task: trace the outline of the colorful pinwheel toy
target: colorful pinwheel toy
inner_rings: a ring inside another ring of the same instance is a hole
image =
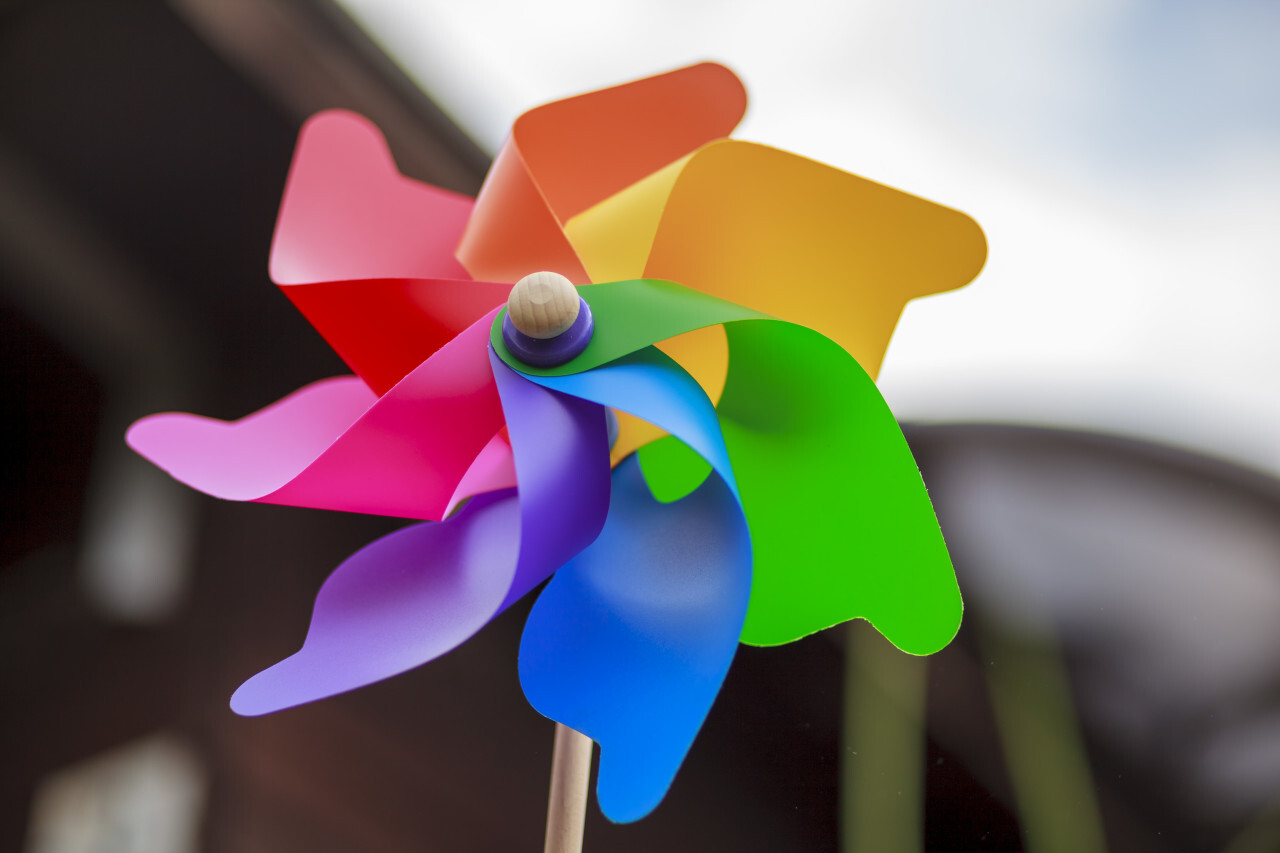
[[[986,258],[982,231],[961,213],[782,151],[726,138],[746,109],[739,79],[720,65],[702,64],[536,108],[519,118],[475,201],[400,176],[378,131],[358,115],[334,111],[314,116],[301,132],[270,254],[272,278],[357,374],[320,381],[234,423],[172,413],[144,418],[128,431],[130,446],[183,482],[217,497],[425,519],[372,543],[341,564],[321,588],[301,651],[249,679],[231,699],[239,714],[263,714],[336,694],[404,672],[451,650],[552,574],[527,620],[519,656],[520,683],[534,708],[600,743],[598,802],[613,821],[635,821],[664,796],[719,689],[738,644],[779,645],[852,618],[865,618],[905,653],[927,654],[942,648],[957,631],[963,607],[949,558],[915,461],[872,379],[906,301],[968,283]],[[504,319],[511,283],[543,269],[567,276],[592,323],[570,360],[537,368],[522,358]],[[611,454],[607,411],[621,412]]]

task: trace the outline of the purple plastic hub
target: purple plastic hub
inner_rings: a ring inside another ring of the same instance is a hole
[[[566,363],[582,353],[591,339],[594,328],[593,317],[588,303],[580,297],[579,313],[573,324],[561,334],[549,339],[537,339],[524,334],[515,327],[509,315],[504,315],[502,327],[503,340],[510,352],[519,360],[534,367],[554,367]]]

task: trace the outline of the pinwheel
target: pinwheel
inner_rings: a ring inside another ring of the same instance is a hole
[[[519,656],[520,681],[533,708],[601,744],[597,799],[608,818],[629,822],[650,812],[665,794],[717,693],[739,642],[779,645],[852,618],[865,618],[904,652],[926,655],[943,647],[957,631],[963,607],[947,551],[913,458],[872,379],[906,301],[968,283],[986,258],[982,231],[961,213],[782,151],[726,138],[746,109],[742,84],[722,65],[702,64],[536,108],[519,118],[475,201],[400,176],[377,129],[349,112],[322,112],[303,128],[281,207],[270,262],[272,278],[356,373],[307,386],[266,409],[231,423],[172,413],[143,418],[128,433],[130,446],[183,481],[216,497],[425,519],[370,544],[341,564],[321,588],[301,651],[249,679],[231,699],[235,711],[253,716],[320,699],[407,671],[452,649],[550,576],[527,621]],[[594,326],[572,351],[537,367],[504,330],[510,284],[538,270],[563,275]],[[621,413],[610,454],[609,410]]]

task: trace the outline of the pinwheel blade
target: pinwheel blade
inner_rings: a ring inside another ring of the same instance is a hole
[[[604,412],[598,405],[539,387],[498,362],[493,368],[509,423],[520,497],[508,491],[479,495],[448,520],[408,527],[370,544],[340,565],[320,589],[303,649],[245,682],[233,697],[232,708],[243,715],[263,714],[349,690],[396,675],[427,662],[459,645],[594,540],[604,522],[609,504],[608,452]]]
[[[592,737],[602,745],[598,795],[605,814],[617,822],[635,820],[647,814],[662,799],[716,696],[737,644],[751,585],[751,545],[716,412],[695,379],[656,348],[646,347],[593,369],[569,375],[528,377],[527,382],[639,416],[680,437],[687,452],[716,473],[679,503],[663,503],[654,498],[634,456],[622,462],[614,475],[609,515],[599,539],[561,571],[540,597],[526,629],[521,655],[521,679],[528,699],[541,712]]]
[[[716,63],[703,63],[540,106],[520,115],[491,169],[456,254],[475,278],[513,282],[535,269],[554,269],[580,285],[590,281],[563,226],[571,217],[715,139],[726,137],[741,119],[747,103],[744,87],[731,71]]]
[[[813,329],[838,342],[875,378],[901,311],[910,299],[963,286],[976,276],[986,258],[986,242],[980,227],[964,213],[787,152],[738,140],[720,140],[707,144],[686,158],[651,174],[575,216],[564,227],[593,282],[645,277],[669,280]],[[662,344],[717,399],[727,374],[724,335],[697,332]],[[625,454],[658,437],[652,427],[624,418],[615,455]]]
[[[242,715],[260,715],[320,699],[386,679],[437,658],[465,641],[495,616],[507,598],[515,573],[520,536],[520,506],[514,494],[509,491],[478,496],[456,515],[443,522],[416,524],[373,542],[342,563],[320,589],[303,649],[246,681],[231,698],[231,709]]]
[[[597,541],[557,573],[535,604],[525,628],[519,664],[521,682],[528,701],[540,712],[593,738],[601,747],[597,795],[604,815],[617,822],[635,821],[649,813],[663,798],[718,692],[734,654],[750,592],[750,544],[746,526],[732,492],[717,474],[678,503],[662,504],[652,497],[634,456],[614,471],[609,517]]]
[[[281,286],[326,281],[385,278],[416,278],[469,279],[467,273],[452,255],[475,203],[470,198],[408,178],[398,171],[382,133],[365,117],[343,110],[328,110],[311,117],[301,130],[283,196],[271,250],[270,269],[272,281]]]
[[[865,618],[901,650],[927,655],[945,647],[959,628],[963,607],[950,558],[920,473],[896,420],[866,372],[837,344],[806,328],[766,320],[727,324],[731,368],[718,411],[739,482],[757,556],[752,599],[742,639],[756,645],[778,645],[855,617]]]
[[[221,498],[436,520],[443,517],[464,477],[503,425],[502,407],[484,345],[489,323],[484,318],[441,349],[379,399],[353,379],[335,380],[303,390],[260,412],[230,423],[175,412],[144,418],[131,427],[126,438],[133,449],[189,486]]]

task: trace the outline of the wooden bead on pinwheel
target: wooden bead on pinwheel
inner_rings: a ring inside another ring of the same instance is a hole
[[[508,313],[517,329],[529,337],[541,340],[553,338],[567,331],[578,317],[580,306],[580,299],[572,283],[564,276],[554,272],[540,271],[526,276],[518,281],[510,293],[508,303]]]
[[[590,308],[567,278],[555,272],[541,271],[526,276],[516,283],[510,292],[506,316],[502,324],[502,338],[509,352],[525,364],[536,367],[552,367],[567,363],[585,350],[595,330]]]

